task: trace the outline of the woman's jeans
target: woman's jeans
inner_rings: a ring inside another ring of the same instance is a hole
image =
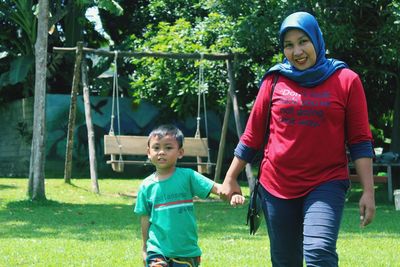
[[[338,256],[336,252],[336,243],[338,236],[339,228],[344,206],[345,198],[349,185],[349,180],[336,180],[322,184],[303,197],[289,200],[277,198],[268,193],[261,185],[258,192],[261,194],[262,204],[270,241],[270,250],[272,263],[274,267],[296,267],[303,266],[303,255],[307,266],[319,266],[323,267],[338,266]]]

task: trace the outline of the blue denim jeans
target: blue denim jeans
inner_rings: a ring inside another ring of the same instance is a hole
[[[339,228],[344,206],[346,194],[350,184],[348,180],[336,180],[322,184],[303,197],[294,199],[282,199],[275,197],[270,194],[261,186],[259,192],[261,195],[263,209],[270,241],[270,250],[272,263],[274,267],[298,267],[303,266],[303,257],[307,266],[318,266],[322,267],[338,266],[338,256],[336,250],[336,243],[338,236]]]

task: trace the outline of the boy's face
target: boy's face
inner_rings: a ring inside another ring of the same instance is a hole
[[[179,144],[175,138],[169,135],[164,136],[166,137],[161,138],[154,136],[150,138],[149,146],[147,150],[148,157],[155,167],[156,167],[157,171],[166,171],[170,170],[175,167],[177,160],[182,158],[184,152],[183,148],[179,148]]]

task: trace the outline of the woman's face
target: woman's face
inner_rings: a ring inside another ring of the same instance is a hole
[[[284,54],[293,67],[299,70],[305,70],[313,66],[316,62],[316,58],[317,58],[315,50],[313,45],[310,39],[303,31],[296,29],[291,29],[286,32],[283,42]]]

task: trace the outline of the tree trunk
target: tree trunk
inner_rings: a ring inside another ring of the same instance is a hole
[[[87,72],[87,67],[85,59],[83,57],[82,62],[82,78],[83,92],[84,104],[86,124],[87,128],[88,140],[89,160],[90,166],[90,174],[92,185],[92,191],[98,194],[99,192],[98,180],[97,167],[96,154],[94,136],[93,126],[91,114],[90,101],[88,81]]]
[[[39,6],[37,39],[35,45],[35,85],[34,108],[34,113],[33,132],[31,152],[28,189],[28,197],[32,200],[42,200],[46,199],[45,192],[45,175],[44,171],[45,163],[45,138],[46,126],[45,121],[46,91],[47,55],[48,31],[48,15],[49,5],[48,0],[39,0]]]
[[[64,177],[64,183],[70,183],[72,170],[72,161],[73,143],[75,123],[76,116],[77,96],[79,87],[80,73],[81,62],[83,53],[83,42],[78,42],[76,50],[76,57],[74,69],[73,80],[71,92],[71,98],[69,114],[68,127],[67,137],[66,152],[65,162]]]

